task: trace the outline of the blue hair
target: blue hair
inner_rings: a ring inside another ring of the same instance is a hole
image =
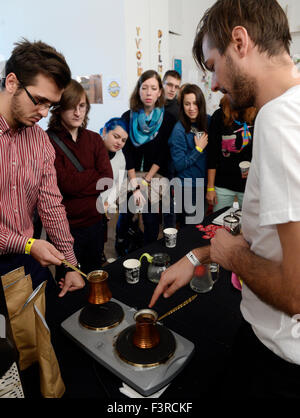
[[[128,134],[129,132],[129,127],[127,123],[123,118],[119,118],[115,117],[116,118],[111,118],[110,120],[106,122],[103,128],[100,129],[100,135],[104,134],[103,133],[104,128],[105,128],[106,132],[107,133],[119,126],[124,129]]]

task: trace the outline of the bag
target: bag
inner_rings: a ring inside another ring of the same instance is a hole
[[[24,370],[36,362],[39,362],[40,376],[40,387],[43,398],[59,398],[65,393],[65,386],[61,377],[58,362],[51,341],[50,331],[45,320],[45,292],[46,280],[32,292],[32,283],[30,275],[25,276],[24,266],[17,269],[1,277],[10,321],[15,343],[19,352],[19,364],[20,370]]]

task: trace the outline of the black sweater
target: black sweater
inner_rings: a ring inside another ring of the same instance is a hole
[[[169,113],[165,112],[161,127],[160,128],[156,137],[151,141],[136,148],[129,137],[123,149],[126,160],[126,166],[127,170],[134,169],[138,171],[148,172],[153,164],[157,164],[160,168],[158,173],[164,176],[168,176],[168,167],[170,160],[170,154],[168,144],[168,139],[177,120]],[[129,126],[130,122],[130,109],[121,116],[126,120]]]
[[[221,108],[217,109],[211,117],[208,136],[208,145],[207,149],[208,155],[207,165],[208,169],[216,169],[215,186],[229,189],[238,192],[244,192],[246,183],[246,179],[242,179],[239,164],[242,161],[251,161],[252,157],[253,131],[253,126],[248,127],[252,137],[248,144],[241,150],[243,141],[242,134],[243,127],[234,122],[232,126],[225,126],[223,120],[223,113]]]

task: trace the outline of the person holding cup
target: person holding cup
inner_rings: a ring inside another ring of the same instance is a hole
[[[249,167],[252,157],[252,142],[254,121],[257,112],[256,108],[251,107],[238,111],[232,108],[228,95],[225,93],[220,102],[220,108],[216,110],[212,116],[209,131],[209,143],[207,148],[208,154],[208,181],[206,198],[209,204],[213,206],[213,212],[227,206],[232,206],[236,197],[241,209],[242,205],[248,170],[243,168]]]
[[[186,225],[188,216],[193,218],[192,214],[194,209],[204,202],[204,196],[201,191],[197,193],[197,186],[196,179],[201,178],[206,179],[206,149],[208,141],[207,128],[209,118],[206,113],[206,105],[204,96],[200,88],[194,84],[186,84],[181,93],[180,98],[180,108],[179,119],[174,128],[168,142],[170,149],[172,163],[175,175],[180,178],[182,185],[182,212],[178,217],[178,220],[181,225]],[[202,221],[197,219],[197,223]],[[204,204],[203,206],[203,214],[204,212]]]

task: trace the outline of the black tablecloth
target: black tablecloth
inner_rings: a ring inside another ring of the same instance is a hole
[[[221,381],[221,377],[237,330],[241,322],[240,305],[241,293],[233,287],[230,281],[231,273],[221,269],[219,279],[209,293],[201,294],[192,302],[163,320],[165,326],[191,341],[195,344],[195,351],[194,355],[183,371],[175,378],[160,399],[195,399],[204,398],[215,390]],[[66,386],[65,398],[129,399],[120,393],[121,380],[97,362],[62,332],[60,325],[63,321],[86,304],[88,292],[87,285],[84,289],[68,294],[62,298],[58,298],[56,292],[48,296],[46,318],[51,331],[53,344],[60,365],[62,376]],[[208,244],[208,241],[202,238],[203,233],[194,226],[187,226],[179,231],[176,248],[170,250],[164,246],[163,240],[158,241],[132,253],[128,256],[119,259],[103,268],[109,275],[109,286],[112,292],[113,298],[138,309],[147,307],[155,287],[147,278],[148,263],[144,257],[142,262],[141,277],[139,283],[132,285],[127,283],[124,277],[122,265],[125,258],[139,258],[142,253],[166,252],[170,255],[172,264],[193,248]],[[160,316],[194,294],[188,284],[169,299],[160,298],[154,308]],[[32,378],[29,371],[24,374],[26,396],[34,396],[30,382]],[[204,224],[210,224],[213,218],[221,212],[206,217]]]

